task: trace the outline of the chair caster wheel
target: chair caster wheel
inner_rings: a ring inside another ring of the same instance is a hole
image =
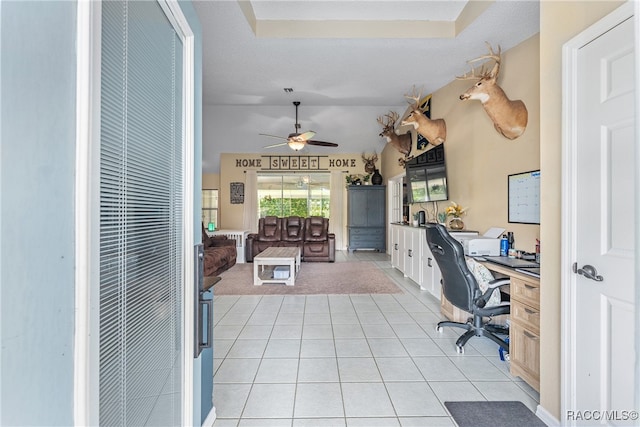
[[[456,350],[458,354],[464,354],[464,347],[458,346],[456,346]]]
[[[436,332],[441,333],[443,332],[443,327],[439,326],[436,326]]]

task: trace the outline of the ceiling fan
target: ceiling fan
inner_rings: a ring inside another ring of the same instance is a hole
[[[258,134],[264,136],[286,140],[284,142],[263,147],[266,148],[271,148],[285,145],[289,145],[289,147],[295,151],[298,151],[304,148],[306,144],[311,145],[333,147],[337,147],[339,144],[328,142],[309,139],[315,135],[315,131],[308,131],[303,133],[299,133],[300,125],[298,122],[298,107],[301,103],[298,101],[293,101],[296,111],[295,132],[288,135],[288,137],[284,137],[266,134]]]

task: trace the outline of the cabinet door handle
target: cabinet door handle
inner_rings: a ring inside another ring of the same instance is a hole
[[[398,244],[396,244],[398,243],[394,244],[394,250],[398,250]]]
[[[529,331],[524,330],[523,333],[524,335],[533,340],[539,340],[539,337],[528,332]]]
[[[412,257],[412,249],[409,249],[408,252],[408,256],[411,257]]]
[[[430,258],[429,259],[428,257],[427,262],[428,267],[432,267],[431,261],[433,260]]]

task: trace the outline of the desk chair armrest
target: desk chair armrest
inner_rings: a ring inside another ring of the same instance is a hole
[[[499,279],[495,279],[489,282],[487,290],[479,297],[475,300],[477,307],[484,308],[486,304],[492,296],[494,290],[500,287],[510,284],[510,278],[501,278]]]

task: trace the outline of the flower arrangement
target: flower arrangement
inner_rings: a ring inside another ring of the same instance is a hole
[[[360,174],[351,174],[346,176],[345,178],[347,185],[360,185],[364,182],[365,183],[369,182],[370,178],[369,174],[364,175]]]
[[[464,208],[460,205],[454,202],[451,202],[451,206],[447,207],[445,210],[445,212],[447,216],[451,216],[455,218],[459,218],[466,213],[467,209],[468,208]]]

